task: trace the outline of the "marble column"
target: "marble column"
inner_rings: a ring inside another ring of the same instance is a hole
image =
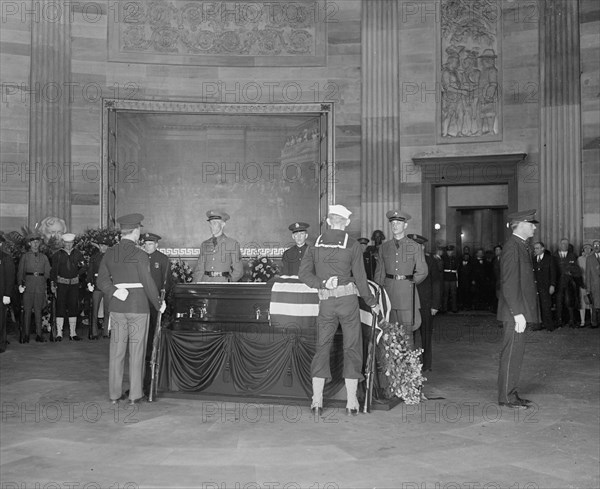
[[[70,230],[71,218],[70,190],[71,172],[71,118],[69,101],[71,66],[71,32],[69,4],[47,0],[33,0],[30,7],[32,12],[30,89],[31,93],[30,115],[29,168],[29,225],[33,226],[47,216],[56,216],[64,219]]]
[[[398,207],[400,202],[400,144],[399,43],[400,2],[396,0],[362,0],[362,92],[361,215],[361,233],[368,238],[373,230],[380,229],[389,235],[385,214],[389,209]]]
[[[579,246],[583,237],[581,118],[580,95],[579,31],[578,2],[571,0],[547,0],[540,3],[540,94],[540,160],[541,236],[550,248],[555,248],[562,237],[567,237],[575,246]]]

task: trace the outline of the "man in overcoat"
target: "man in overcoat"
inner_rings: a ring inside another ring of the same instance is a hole
[[[527,323],[539,323],[539,308],[532,261],[532,256],[528,241],[534,235],[536,227],[535,210],[529,210],[514,213],[508,216],[513,233],[504,245],[500,261],[501,275],[501,284],[497,316],[498,320],[503,321],[503,343],[500,355],[500,363],[498,379],[498,405],[514,409],[526,409],[532,402],[519,397],[517,390],[524,353],[525,343],[525,332]]]
[[[533,330],[544,329],[551,331],[555,330],[554,325],[551,308],[552,304],[552,296],[555,292],[557,276],[555,264],[550,252],[547,251],[543,242],[539,241],[534,244],[534,255],[533,259],[534,273],[540,306],[541,326],[533,326]]]
[[[587,291],[591,296],[592,305],[591,324],[591,328],[598,328],[600,319],[600,240],[595,240],[593,243],[593,252],[586,258],[586,271],[585,282]]]

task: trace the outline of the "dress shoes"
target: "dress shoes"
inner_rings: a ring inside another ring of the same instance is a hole
[[[147,400],[148,399],[144,396],[140,397],[142,398],[134,399],[130,399],[128,404],[131,405],[139,404],[142,402]]]
[[[518,394],[516,392],[515,394],[515,398],[517,402],[527,406],[533,403],[531,401],[527,399],[520,398]]]
[[[73,341],[81,341],[81,337],[80,339],[77,335],[73,336],[70,336],[70,340]]]
[[[506,407],[512,409],[528,409],[529,406],[516,401],[514,402],[499,402],[498,404],[502,407]]]
[[[323,412],[323,408],[319,406],[312,406],[311,409],[311,413],[315,416],[322,416]]]
[[[345,410],[346,416],[357,416],[358,414],[358,409],[354,409],[346,408]]]
[[[124,394],[122,394],[120,398],[116,399],[111,399],[110,401],[112,405],[118,405],[121,400],[125,400],[127,396]]]

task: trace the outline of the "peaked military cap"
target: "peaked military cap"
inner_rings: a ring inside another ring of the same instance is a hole
[[[521,222],[527,222],[535,224],[540,223],[535,218],[536,210],[534,209],[523,211],[519,211],[508,215],[508,219],[510,223]]]
[[[71,233],[64,233],[62,236],[62,240],[65,242],[73,242],[76,236],[75,234]]]
[[[149,241],[158,242],[161,238],[162,237],[156,234],[147,232],[148,233],[144,233],[140,236],[140,240],[144,242]]]
[[[292,231],[292,234],[296,232],[305,231],[309,228],[309,224],[302,222],[297,222],[290,224],[288,227],[289,230]]]
[[[143,221],[144,217],[143,215],[138,213],[133,213],[135,214],[130,214],[119,217],[117,221],[122,229],[134,229],[139,226],[142,227],[144,226],[140,223]]]
[[[428,239],[420,235],[416,234],[408,234],[407,237],[413,240],[419,244],[423,244],[429,241],[428,240]]]
[[[225,222],[229,220],[231,218],[230,217],[227,213],[219,211],[214,210],[210,210],[206,212],[207,219],[208,221],[217,220],[221,220]]]
[[[367,238],[361,237],[360,239],[359,237],[357,241],[361,244],[369,244],[369,239]]]
[[[345,206],[341,205],[330,205],[328,209],[328,214],[333,214],[338,215],[346,219],[348,219],[352,213],[352,212],[348,210]]]
[[[391,210],[386,213],[386,218],[391,222],[396,220],[405,222],[411,219],[411,216],[408,214],[399,210]]]

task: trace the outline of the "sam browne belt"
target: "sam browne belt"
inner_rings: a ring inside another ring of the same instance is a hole
[[[205,275],[209,277],[230,277],[230,272],[221,272],[209,271],[205,271],[204,274]]]
[[[411,280],[413,279],[413,275],[400,275],[386,274],[386,278],[392,279],[395,280]]]

